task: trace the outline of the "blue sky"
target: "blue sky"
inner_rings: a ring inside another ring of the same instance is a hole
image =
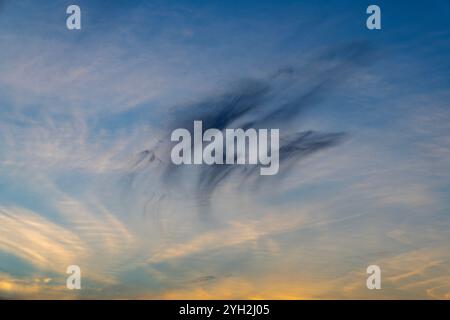
[[[444,298],[450,298],[449,256],[450,128],[449,86],[450,82],[450,5],[445,1],[378,1],[382,14],[382,30],[369,31],[365,26],[367,1],[330,1],[323,5],[305,1],[78,1],[82,14],[82,31],[68,31],[65,23],[68,1],[1,1],[0,14],[0,297],[39,298]],[[168,179],[167,148],[172,127],[220,102],[223,96],[236,94],[245,83],[270,87],[269,96],[262,106],[275,108],[313,92],[298,116],[293,114],[276,123],[282,134],[310,130],[319,134],[346,133],[344,141],[304,157],[283,162],[279,176],[270,179],[232,174],[207,193],[207,203],[198,200],[205,168],[172,171]],[[367,265],[378,264],[382,270],[382,291],[368,291],[365,286]],[[80,265],[83,276],[81,291],[70,291],[65,288],[66,266]],[[152,153],[159,161],[148,161]]]

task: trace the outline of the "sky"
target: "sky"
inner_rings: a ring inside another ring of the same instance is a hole
[[[313,1],[11,1],[0,1],[0,298],[43,299],[450,299],[450,4],[446,1],[330,1],[320,4]],[[193,120],[202,120],[211,127],[241,126],[250,123],[259,128],[279,128],[283,147],[277,176],[261,176],[249,167],[174,166],[170,161],[170,132],[175,128],[192,126]],[[81,30],[66,29],[66,8],[73,3],[81,6]],[[381,30],[366,29],[366,8],[373,3],[381,7]],[[67,266],[78,265],[82,271],[81,290],[66,289]],[[378,265],[382,271],[381,290],[367,290],[367,266]]]

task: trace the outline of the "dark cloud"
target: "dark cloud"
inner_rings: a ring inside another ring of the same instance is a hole
[[[281,179],[289,171],[295,169],[300,160],[314,153],[337,145],[342,142],[346,134],[342,132],[334,133],[319,133],[310,128],[302,129],[303,112],[323,102],[337,86],[351,77],[352,73],[366,61],[371,51],[366,43],[354,43],[349,45],[341,46],[320,52],[315,59],[299,67],[289,66],[278,70],[265,79],[243,79],[232,84],[223,93],[210,97],[191,105],[171,109],[167,126],[167,143],[162,143],[152,150],[147,150],[138,155],[138,163],[151,162],[162,159],[160,169],[164,171],[163,183],[175,188],[180,184],[181,173],[186,170],[197,170],[194,177],[196,186],[192,193],[197,196],[198,204],[208,211],[210,197],[221,183],[233,175],[240,184],[252,183],[263,184],[268,181],[273,184],[274,179]],[[175,166],[170,162],[170,133],[177,128],[192,129],[194,120],[203,120],[203,131],[213,127],[222,130],[226,128],[280,128],[280,170],[278,175],[274,177],[260,176],[255,170],[259,169],[258,165],[251,166],[223,165]]]
[[[190,281],[192,283],[204,283],[213,281],[217,279],[215,276],[211,275],[208,275],[204,276],[198,277]]]

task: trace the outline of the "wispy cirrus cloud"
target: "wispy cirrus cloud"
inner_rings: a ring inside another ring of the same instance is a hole
[[[380,38],[376,45],[378,56],[365,41],[355,41],[353,45],[323,45],[315,40],[337,43],[360,38],[374,40],[365,34],[340,35],[336,30],[356,29],[350,11],[324,23],[314,8],[271,6],[269,15],[266,6],[253,3],[251,8],[232,9],[229,19],[216,13],[228,8],[208,7],[192,9],[184,3],[162,8],[151,4],[117,10],[86,4],[89,17],[110,17],[78,34],[67,34],[63,24],[36,20],[55,8],[47,2],[35,10],[22,10],[24,3],[35,5],[31,1],[8,5],[9,27],[1,19],[0,93],[0,250],[31,265],[34,271],[25,275],[11,261],[0,276],[0,295],[10,297],[78,297],[64,289],[65,268],[70,264],[80,264],[89,287],[79,297],[220,298],[448,298],[448,163],[449,117],[446,90],[445,53],[438,60],[423,59],[417,43],[425,50],[445,51],[445,34],[421,38],[402,47]],[[239,174],[176,170],[175,183],[167,183],[168,153],[168,130],[185,125],[200,116],[212,126],[279,126],[288,133],[302,132],[287,139],[286,157],[280,161],[290,169],[283,179],[261,180]],[[378,263],[383,271],[383,293],[367,292],[365,267]],[[197,200],[199,191],[208,193],[209,205]],[[346,141],[331,133],[347,132]],[[253,79],[242,86],[241,78]],[[429,41],[439,46],[422,46]]]

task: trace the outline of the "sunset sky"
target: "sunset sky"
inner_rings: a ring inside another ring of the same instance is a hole
[[[101,1],[97,0],[57,1],[0,1],[0,298],[36,299],[201,299],[450,299],[450,5],[447,0],[415,1],[248,1]],[[259,176],[258,172],[241,168],[175,167],[170,164],[170,131],[191,124],[193,120],[238,124],[245,119],[233,116],[245,107],[250,110],[245,118],[259,127],[279,128],[281,139],[301,135],[296,152],[280,157],[280,173],[273,177]],[[372,3],[381,6],[382,30],[366,29],[366,7]],[[82,290],[66,289],[66,267],[77,264],[82,269]],[[74,3],[81,7],[82,30],[66,29],[66,7]],[[382,290],[366,289],[366,267],[378,264],[382,273]]]

